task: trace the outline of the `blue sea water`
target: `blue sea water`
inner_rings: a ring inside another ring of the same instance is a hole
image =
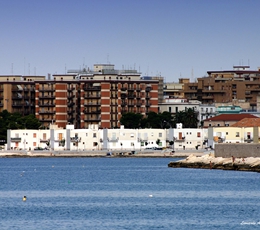
[[[0,229],[129,229],[256,229],[260,228],[260,174],[251,172],[175,168],[168,168],[169,158],[36,158],[0,158]],[[23,196],[27,197],[26,202],[22,201]]]

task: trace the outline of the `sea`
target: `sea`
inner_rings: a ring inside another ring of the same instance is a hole
[[[180,159],[168,158],[114,158],[106,157],[102,158],[0,158],[0,229],[79,229],[116,230],[127,229],[131,230],[146,229],[234,229],[260,229],[260,174],[255,172],[230,171],[201,169],[175,168],[169,168],[167,163]]]

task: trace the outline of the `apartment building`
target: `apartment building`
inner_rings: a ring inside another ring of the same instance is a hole
[[[183,89],[185,83],[189,83],[190,81],[190,79],[188,78],[179,78],[179,82],[175,83],[176,82],[168,82],[164,83],[163,88],[164,97],[173,98],[184,98]]]
[[[35,113],[37,118],[41,121],[43,125],[47,127],[52,123],[65,128],[67,124],[73,124],[77,129],[81,128],[85,128],[92,124],[96,124],[101,128],[109,128],[120,127],[120,119],[123,113],[133,112],[145,115],[149,112],[158,112],[159,79],[149,78],[142,79],[136,70],[115,70],[114,65],[108,64],[102,64],[98,65],[94,65],[94,70],[85,69],[81,70],[71,70],[66,74],[53,74],[53,81],[35,80],[35,100],[36,104]]]
[[[17,112],[23,115],[35,114],[35,80],[44,80],[46,76],[33,76],[11,75],[2,75],[0,78],[0,113],[4,110],[8,110],[8,111],[13,113]]]
[[[0,76],[0,111],[7,110],[12,113],[17,112],[23,115],[35,114],[42,124],[42,127],[48,128],[52,124],[56,124],[60,127],[65,128],[67,124],[72,124],[77,128],[85,128],[92,124],[96,124],[101,128],[109,128],[120,127],[120,119],[123,113],[129,112],[138,113],[145,115],[149,112],[158,112],[158,100],[162,101],[163,95],[163,77],[141,77],[141,74],[135,70],[116,70],[112,64],[95,64],[92,70],[84,68],[81,70],[70,70],[65,74],[55,74],[46,78],[45,76],[32,76],[12,75]]]
[[[255,110],[257,107],[257,97],[260,91],[260,68],[256,71],[249,70],[250,66],[233,66],[233,70],[217,71],[208,71],[208,77],[198,78],[197,82],[189,83],[184,84],[184,88],[183,92],[185,98],[198,100],[202,102],[202,104],[225,103],[231,103],[235,100],[236,102],[247,103],[247,109]]]

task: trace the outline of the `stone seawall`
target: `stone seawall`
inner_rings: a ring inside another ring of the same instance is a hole
[[[222,157],[226,158],[234,156],[234,157],[239,158],[256,157],[260,157],[260,144],[248,143],[222,143],[220,144],[216,144],[215,147],[215,157]]]
[[[183,160],[182,160],[175,162],[170,162],[167,167],[178,168],[192,168],[209,169],[213,169],[232,170],[247,171],[260,172],[260,158],[251,157],[245,158],[240,158],[228,157],[230,158],[215,157],[214,154],[209,154],[199,157],[195,157],[197,156],[192,155]]]

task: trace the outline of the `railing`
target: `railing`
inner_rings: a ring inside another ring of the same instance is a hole
[[[11,138],[11,142],[21,142],[21,138],[19,137],[14,137],[16,138]]]
[[[108,138],[106,139],[110,142],[118,142],[119,138]]]

